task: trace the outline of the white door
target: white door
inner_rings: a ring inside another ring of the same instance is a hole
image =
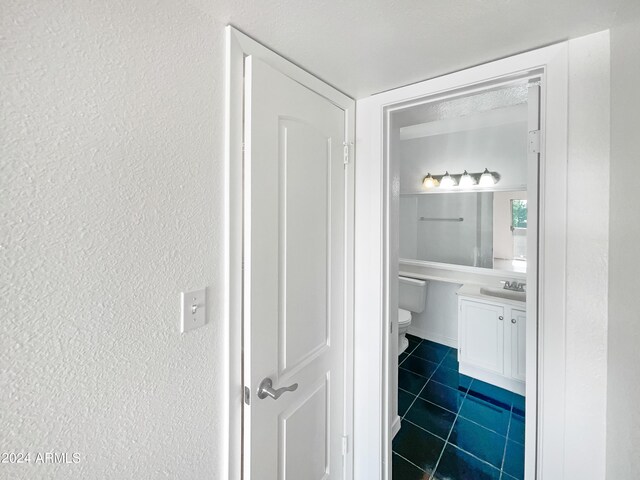
[[[504,308],[499,306],[466,300],[460,300],[461,311],[460,338],[460,361],[500,374],[504,374]]]
[[[258,480],[283,479],[293,480],[340,479],[343,471],[342,447],[344,404],[345,179],[343,149],[345,134],[345,112],[326,99],[253,56],[245,59],[245,174],[244,239],[244,383],[250,396],[244,410],[244,478]],[[261,385],[272,381],[271,394],[258,395]]]
[[[511,309],[511,347],[512,377],[522,381],[526,381],[526,311],[517,309]]]

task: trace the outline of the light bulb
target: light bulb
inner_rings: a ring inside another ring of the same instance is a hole
[[[479,182],[479,186],[485,187],[494,185],[496,182],[495,183],[495,178],[492,174],[491,171],[490,173],[486,167],[480,178]]]
[[[438,183],[437,179],[433,178],[429,172],[425,178],[424,177],[423,184],[424,188],[428,189],[437,187]]]
[[[446,171],[440,182],[440,187],[443,188],[450,188],[456,186],[456,183],[454,178],[450,176],[450,174]]]
[[[459,186],[463,188],[467,188],[472,186],[476,183],[474,178],[470,175],[468,173],[465,169],[464,172],[461,177],[459,182]]]

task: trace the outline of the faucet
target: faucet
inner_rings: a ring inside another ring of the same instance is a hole
[[[503,288],[509,290],[519,292],[525,292],[526,290],[526,283],[520,283],[514,280],[515,281],[502,281],[500,282],[504,284]]]

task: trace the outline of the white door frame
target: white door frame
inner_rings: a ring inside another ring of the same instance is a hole
[[[538,322],[527,322],[527,412],[537,412],[538,425],[535,415],[527,414],[526,443],[535,446],[526,451],[526,479],[552,478],[563,470],[565,414],[565,333],[566,270],[568,63],[568,46],[565,42],[372,96],[358,101],[356,144],[358,168],[356,173],[355,332],[358,347],[355,352],[354,474],[356,479],[389,479],[391,475],[391,437],[390,384],[387,374],[391,364],[390,325],[397,314],[397,288],[388,278],[397,278],[398,269],[397,246],[390,225],[389,211],[398,194],[398,182],[388,158],[385,128],[387,108],[400,103],[509,77],[513,75],[540,70],[544,71],[541,95],[541,127],[545,134],[541,142],[539,194],[538,296],[534,293],[536,285],[528,285],[527,312],[538,311]]]
[[[244,58],[249,55],[257,57],[294,80],[317,93],[345,111],[345,136],[347,145],[352,145],[355,137],[355,101],[339,91],[255,41],[232,26],[226,26],[226,40],[225,141],[225,233],[224,286],[224,311],[227,321],[223,323],[222,335],[227,365],[222,367],[226,375],[224,379],[225,396],[222,417],[228,441],[224,446],[222,479],[238,480],[242,478],[242,419],[243,397],[242,360],[242,323],[243,201],[243,120]],[[345,168],[345,205],[347,213],[345,220],[346,263],[345,268],[345,432],[349,439],[353,439],[353,359],[354,251],[354,203],[355,167],[353,157],[353,148],[349,148],[350,162]],[[353,447],[349,446],[345,461],[345,478],[352,478]]]

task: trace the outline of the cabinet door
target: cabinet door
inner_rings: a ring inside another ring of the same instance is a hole
[[[504,308],[500,306],[487,304],[468,300],[460,300],[460,360],[478,367],[500,374],[504,374]]]
[[[526,381],[526,315],[525,311],[517,309],[511,309],[511,353],[512,377],[522,381]]]

